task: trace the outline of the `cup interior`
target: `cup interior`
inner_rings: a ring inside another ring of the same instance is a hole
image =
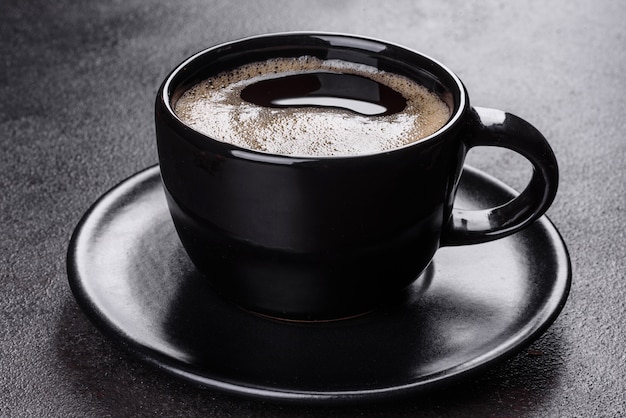
[[[246,64],[274,58],[283,58],[311,56],[324,60],[342,60],[374,67],[380,70],[401,75],[416,81],[440,98],[449,107],[451,115],[447,123],[432,135],[440,133],[459,119],[467,101],[464,87],[458,77],[440,63],[420,53],[386,42],[348,35],[321,33],[284,33],[259,36],[224,44],[199,52],[185,61],[174,70],[164,83],[162,101],[173,117],[178,120],[173,109],[177,101],[186,90],[201,81],[220,73]]]

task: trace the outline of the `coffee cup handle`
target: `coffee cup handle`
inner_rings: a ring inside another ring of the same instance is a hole
[[[442,236],[441,246],[450,246],[481,243],[501,238],[512,234],[524,228],[543,215],[553,201],[556,194],[559,174],[556,159],[552,150],[544,136],[526,121],[514,115],[495,109],[475,107],[470,110],[469,134],[464,139],[467,149],[479,146],[493,146],[506,148],[521,154],[532,164],[533,172],[528,185],[518,196],[503,205],[483,210],[466,210],[454,208],[449,223]]]

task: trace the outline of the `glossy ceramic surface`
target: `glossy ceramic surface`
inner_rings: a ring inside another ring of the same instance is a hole
[[[494,242],[440,249],[426,272],[394,303],[357,318],[331,322],[311,323],[283,322],[260,317],[233,306],[214,294],[188,258],[173,227],[156,166],[132,176],[102,197],[86,214],[73,235],[68,254],[68,273],[72,290],[83,311],[104,334],[140,358],[186,380],[217,389],[248,396],[305,402],[342,402],[372,400],[412,394],[457,380],[519,351],[546,330],[562,309],[568,294],[571,276],[568,253],[555,227],[544,217],[522,232]],[[466,209],[484,208],[508,200],[513,193],[499,181],[466,166],[456,203]]]
[[[403,289],[425,270],[439,246],[481,243],[510,235],[536,220],[548,209],[556,193],[559,173],[554,155],[544,136],[524,120],[500,110],[472,107],[462,82],[446,67],[418,52],[382,41],[349,35],[299,32],[256,36],[212,47],[185,60],[164,80],[155,104],[155,123],[160,169],[171,215],[181,241],[194,265],[209,278],[214,289],[252,311],[293,319],[332,319],[368,312]],[[199,80],[246,63],[281,57],[303,56],[345,61],[370,66],[414,80],[445,101],[452,113],[447,123],[430,136],[389,151],[360,155],[332,156],[286,156],[241,148],[190,128],[175,115],[172,106],[180,95]],[[521,196],[503,205],[478,211],[452,211],[455,191],[467,149],[483,146],[505,147],[522,155],[533,165],[533,176]]]

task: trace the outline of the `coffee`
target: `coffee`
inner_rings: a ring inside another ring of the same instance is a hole
[[[370,66],[338,60],[321,60],[314,57],[304,56],[297,58],[277,58],[249,64],[217,75],[201,82],[184,92],[174,105],[177,116],[189,126],[213,138],[245,148],[283,155],[314,156],[357,155],[374,153],[394,149],[419,140],[434,133],[447,123],[451,111],[439,97],[415,81],[393,73],[382,71]]]

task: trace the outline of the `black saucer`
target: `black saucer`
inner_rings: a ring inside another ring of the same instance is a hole
[[[456,380],[519,351],[544,332],[561,311],[569,292],[571,273],[567,251],[556,229],[545,216],[521,233],[492,243],[440,249],[428,270],[398,302],[361,317],[328,323],[292,323],[275,321],[250,314],[216,297],[186,256],[173,227],[160,183],[159,167],[155,166],[136,174],[108,192],[86,213],[73,235],[68,251],[68,272],[71,288],[81,308],[102,332],[140,358],[186,380],[228,392],[269,399],[314,402],[373,400],[409,394]],[[507,186],[479,171],[466,167],[456,202],[466,209],[483,207],[508,198],[513,193]]]

